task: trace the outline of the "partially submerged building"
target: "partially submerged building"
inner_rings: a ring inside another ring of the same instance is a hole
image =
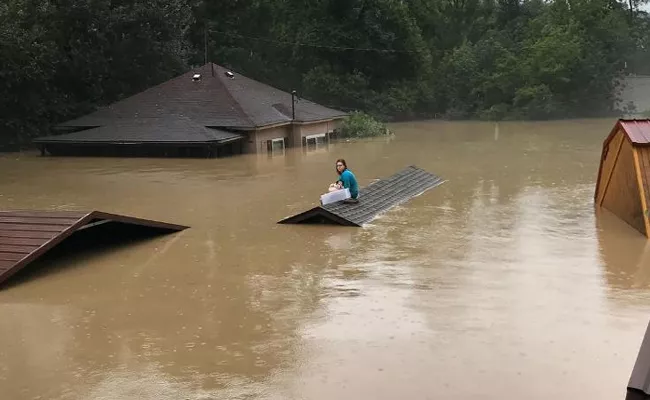
[[[619,119],[603,143],[601,158],[594,199],[596,206],[605,208],[646,236],[650,237],[650,225],[648,205],[650,201],[650,119]]]
[[[268,152],[292,146],[306,146],[309,142],[326,141],[347,114],[315,103],[243,76],[213,63],[209,63],[170,80],[84,116],[61,124],[55,128],[60,134],[35,139],[34,143],[41,146],[43,154],[62,155],[169,156],[187,156],[214,157],[231,154]]]

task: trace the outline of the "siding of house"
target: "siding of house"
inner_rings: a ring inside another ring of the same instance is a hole
[[[270,140],[280,138],[286,138],[288,143],[290,138],[291,126],[286,124],[285,126],[281,126],[258,130],[251,134],[249,141],[253,142],[248,144],[247,152],[254,153],[267,153],[267,141]]]
[[[325,133],[332,132],[334,128],[332,122],[323,122],[321,123],[309,124],[301,125],[299,126],[301,135],[304,137],[306,136]]]
[[[331,133],[335,129],[341,124],[340,119],[335,121],[329,121],[310,124],[303,124],[295,126],[292,138],[296,146],[302,146],[302,138],[312,135]]]
[[[302,138],[313,135],[330,133],[341,125],[341,121],[339,120],[309,124],[301,124],[280,126],[262,129],[257,130],[249,133],[245,148],[245,152],[250,153],[263,153],[267,152],[267,141],[279,138],[286,138],[286,147],[298,147],[302,146]]]

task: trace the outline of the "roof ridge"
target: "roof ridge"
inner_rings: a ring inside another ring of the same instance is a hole
[[[256,127],[256,123],[248,113],[244,109],[239,102],[235,98],[230,91],[228,87],[222,80],[219,74],[215,74],[215,76],[223,88],[224,88],[227,95],[237,107],[238,111],[240,111],[245,117],[245,118],[251,127]],[[227,70],[231,70],[213,62],[209,62],[211,68],[215,66]]]
[[[292,120],[291,94],[278,87],[256,80],[211,61],[201,65],[192,67],[182,74],[99,108],[90,113],[57,124],[58,127],[86,127],[105,126],[130,120],[135,127],[138,121],[149,123],[148,119],[156,118],[178,120],[189,119],[199,126],[228,128],[246,130],[259,129],[278,124],[290,124]],[[295,108],[295,122],[313,122],[343,117],[346,113],[319,104],[311,100],[303,98],[304,104]]]

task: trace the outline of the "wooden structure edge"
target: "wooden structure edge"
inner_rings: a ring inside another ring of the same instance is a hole
[[[642,171],[640,165],[638,153],[638,149],[633,147],[632,149],[635,168],[636,178],[639,189],[639,194],[641,202],[642,208],[642,212],[645,230],[645,235],[648,236],[650,235],[650,223],[648,217],[648,209],[645,190],[642,175],[641,176]]]
[[[613,162],[612,167],[607,176],[601,193],[597,193],[597,197],[599,194],[600,199],[598,202],[598,206],[602,206],[606,193],[608,188],[620,154],[623,144],[624,140],[629,140],[625,134],[623,138],[620,142],[616,151]],[[602,170],[602,166],[604,163],[604,156],[603,154],[601,164],[601,172]],[[600,175],[598,181],[600,183]],[[609,138],[608,142],[612,140]]]
[[[594,195],[594,201],[596,204],[600,204],[598,200],[599,190],[601,185],[600,183],[602,175],[604,162],[606,156],[605,151],[606,146],[608,146],[610,142],[618,131],[621,125],[617,122],[603,142],[601,147],[601,151],[600,162],[597,177],[595,190]]]

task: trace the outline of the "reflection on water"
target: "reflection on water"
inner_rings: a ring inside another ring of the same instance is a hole
[[[606,267],[604,277],[610,290],[617,292],[625,291],[634,295],[626,298],[631,301],[647,302],[647,288],[650,288],[650,244],[646,238],[633,230],[624,222],[605,209],[598,213],[597,223],[599,244],[605,267]]]
[[[209,160],[45,158],[30,154],[0,157],[0,208],[97,209],[191,225],[188,231],[106,251],[58,258],[38,267],[53,269],[0,291],[0,388],[10,399],[208,399],[212,398],[303,399],[356,398],[360,399],[431,398],[622,399],[648,320],[650,285],[647,242],[637,232],[606,212],[595,213],[592,199],[602,141],[614,120],[535,123],[465,123],[427,122],[397,124],[395,139],[334,143],[307,153],[290,148],[281,157],[247,156]],[[445,178],[449,182],[383,215],[364,228],[276,225],[275,221],[313,206],[334,176],[334,159],[344,157],[363,185],[413,163]]]

